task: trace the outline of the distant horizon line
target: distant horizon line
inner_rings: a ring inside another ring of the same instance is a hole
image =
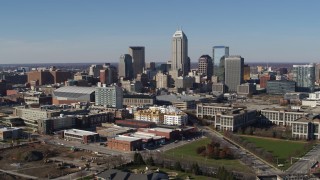
[[[28,65],[43,64],[100,64],[109,63],[116,64],[120,62],[69,62],[71,63],[65,62],[57,62],[59,63],[51,62],[47,62],[39,63],[33,62],[35,63],[0,63],[0,65],[21,65],[23,64]],[[249,62],[244,62],[244,64],[249,64],[247,63],[254,64],[277,64],[281,63],[288,64],[293,64],[295,63],[300,64],[304,64],[317,63],[315,62],[280,62],[282,61],[274,62],[257,62],[251,61]],[[149,61],[145,63],[149,63],[152,62],[159,63],[167,63],[165,62],[161,62]],[[197,62],[190,62],[193,63],[199,63]]]

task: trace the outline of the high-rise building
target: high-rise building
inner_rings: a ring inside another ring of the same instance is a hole
[[[214,46],[213,49],[213,62],[214,68],[213,72],[216,77],[217,75],[219,82],[224,81],[224,73],[225,68],[224,67],[225,57],[228,57],[229,55],[229,47],[225,46]]]
[[[292,69],[293,75],[293,79],[296,83],[296,90],[300,92],[314,92],[315,82],[315,66],[314,64],[310,64],[308,65],[293,65],[293,71]]]
[[[318,84],[320,81],[320,64],[316,64],[315,67],[315,79]]]
[[[116,68],[108,63],[106,63],[103,67],[103,68],[104,69],[100,70],[100,74],[99,79],[100,77],[100,81],[102,84],[106,84],[109,85],[113,83],[117,83],[117,76],[118,78],[117,70]]]
[[[119,78],[122,77],[125,79],[129,79],[129,80],[133,79],[133,66],[132,59],[131,55],[127,54],[123,54],[125,55],[121,55],[120,58],[118,67],[119,73]]]
[[[133,60],[133,72],[135,78],[137,74],[141,74],[142,73],[144,68],[145,68],[145,47],[141,46],[132,46],[130,47],[129,48],[129,53],[131,56]]]
[[[244,65],[244,81],[246,81],[250,80],[250,66],[248,65]]]
[[[182,30],[177,30],[174,34],[172,40],[172,59],[171,70],[175,70],[179,71],[179,70],[183,72],[183,76],[184,75],[188,74],[188,67],[190,70],[190,60],[188,57],[188,41],[187,37]]]
[[[168,88],[169,78],[170,77],[166,74],[163,74],[163,73],[159,71],[156,75],[156,87],[159,88],[166,88],[164,89]]]
[[[274,80],[276,80],[276,77],[273,75],[269,74],[265,74],[263,75],[262,75],[259,77],[260,81],[260,88],[266,88],[267,86],[267,81]]]
[[[89,68],[89,75],[93,76],[94,77],[98,77],[100,74],[100,70],[104,69],[103,68],[103,66],[101,65],[91,65]]]
[[[95,96],[95,105],[99,105],[103,106],[116,108],[119,109],[123,108],[123,91],[121,87],[115,85],[113,86],[106,86],[105,84],[101,85],[101,83],[98,83],[98,87],[96,87]]]
[[[212,58],[208,55],[203,55],[199,58],[198,65],[198,69],[199,73],[201,73],[205,76],[207,76],[207,79],[210,80],[211,80],[211,78],[213,74],[213,65]]]
[[[243,83],[243,74],[244,58],[243,58],[240,56],[229,56],[225,58],[225,83],[229,92],[236,92],[237,90],[237,86]]]
[[[145,65],[146,69],[155,70],[156,69],[156,65],[155,62],[150,62],[146,63],[146,67]]]

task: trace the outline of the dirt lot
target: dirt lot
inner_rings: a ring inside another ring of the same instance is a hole
[[[56,146],[45,144],[34,144],[20,147],[16,147],[12,149],[0,150],[0,169],[4,170],[8,170],[41,178],[53,178],[68,174],[74,172],[79,171],[79,166],[85,167],[85,164],[89,164],[87,159],[91,159],[98,156],[92,154],[91,152],[79,151],[73,151],[68,148],[60,146]],[[48,159],[53,159],[62,160],[66,163],[62,167],[60,162],[56,162],[52,161],[48,162]],[[2,175],[0,178],[11,179],[15,179],[16,177]],[[74,162],[75,167],[70,163]],[[16,178],[17,179],[23,179],[21,178]]]

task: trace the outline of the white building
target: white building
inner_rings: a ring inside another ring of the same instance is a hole
[[[188,116],[187,114],[183,113],[178,114],[174,113],[176,114],[165,114],[164,117],[163,124],[170,125],[185,125],[187,124]]]
[[[115,85],[113,86],[111,86],[107,87],[104,83],[101,87],[101,83],[98,83],[98,87],[96,88],[95,95],[95,105],[99,106],[100,105],[108,107],[111,107],[119,109],[123,108],[123,92],[122,88]]]

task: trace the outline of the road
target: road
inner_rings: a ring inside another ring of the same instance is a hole
[[[317,161],[320,161],[320,145],[318,144],[310,151],[304,156],[301,158],[296,162],[288,169],[287,169],[286,173],[291,174],[308,174],[310,171],[311,166]]]

